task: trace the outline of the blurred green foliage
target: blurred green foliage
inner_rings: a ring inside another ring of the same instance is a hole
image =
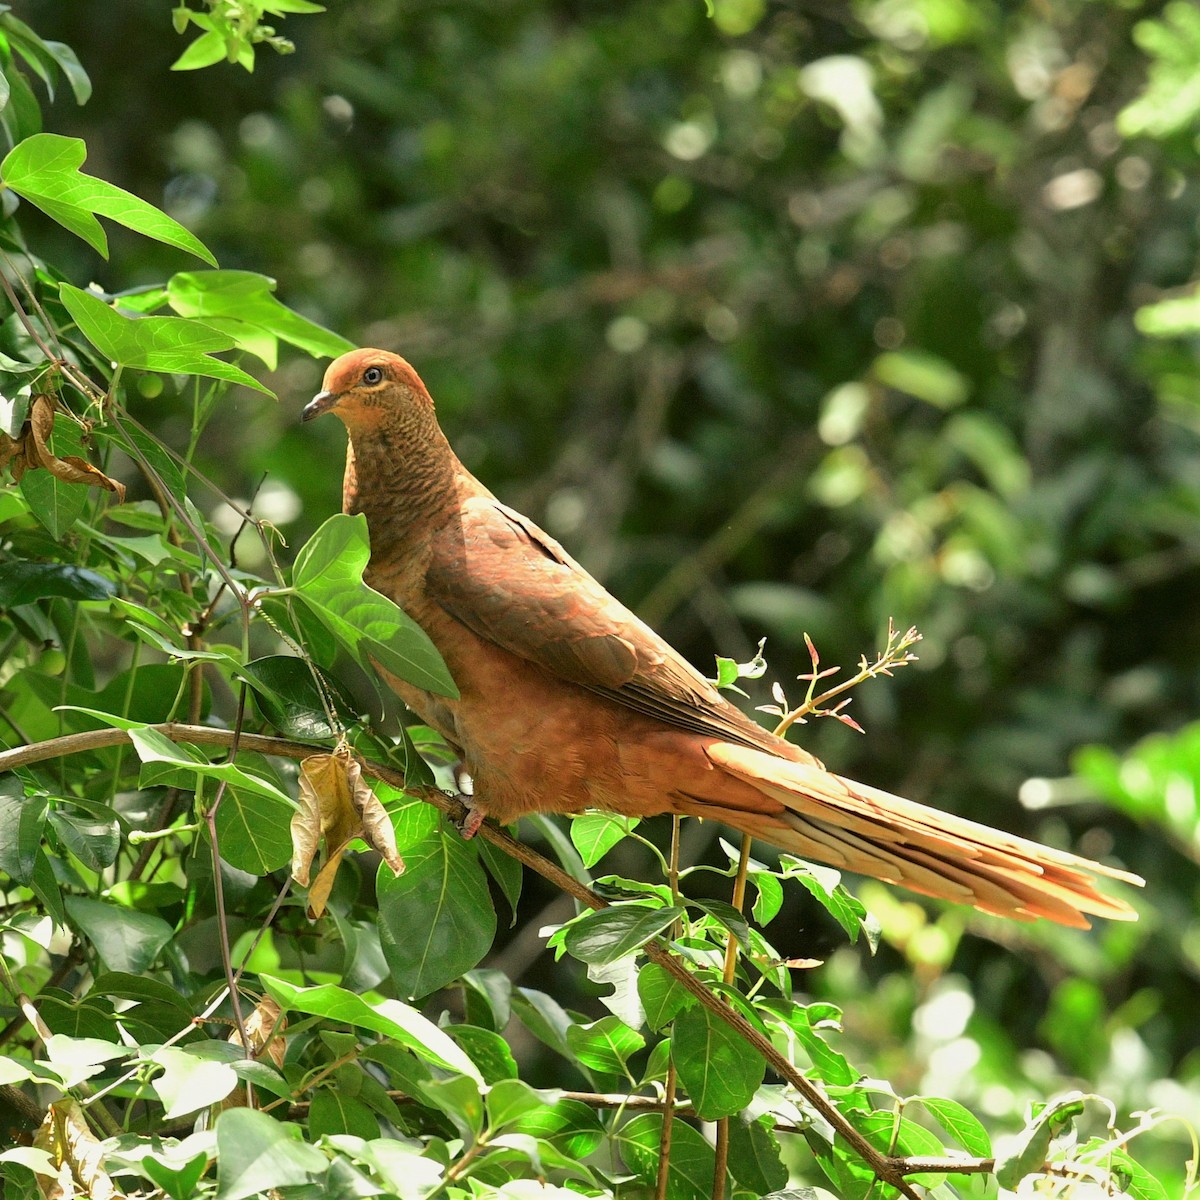
[[[356,342],[400,350],[422,371],[463,460],[504,498],[531,514],[700,665],[716,651],[745,660],[765,632],[770,675],[787,682],[807,666],[806,630],[829,661],[854,662],[891,618],[924,634],[917,668],[862,692],[852,708],[867,738],[828,721],[800,732],[829,765],[905,794],[1128,866],[1148,877],[1144,920],[1082,938],[1049,928],[1015,933],[958,912],[938,914],[872,886],[861,891],[885,928],[878,959],[841,947],[812,979],[813,994],[842,1003],[858,1064],[909,1088],[957,1098],[1000,1125],[1016,1129],[1023,1104],[1078,1079],[1127,1105],[1155,1104],[1200,1121],[1200,1065],[1193,1032],[1199,943],[1195,732],[1200,660],[1200,367],[1196,364],[1200,23],[1193,5],[1065,1],[1044,7],[947,0],[866,0],[840,5],[690,0],[504,0],[346,0],[287,26],[297,52],[163,79],[180,50],[160,0],[93,6],[29,0],[25,13],[41,34],[75,47],[97,87],[85,109],[60,93],[49,128],[88,141],[90,171],[160,205],[204,240],[224,267],[271,274],[285,303]],[[272,382],[284,405],[241,391],[204,433],[198,460],[229,494],[248,498],[266,475],[257,508],[297,546],[339,503],[340,430],[294,426],[300,405],[320,384],[314,363],[284,358]],[[45,259],[113,291],[167,278],[179,256],[113,228],[110,262],[24,212],[22,225]],[[784,952],[823,957],[836,942],[813,913],[786,908],[773,936]],[[168,440],[186,437],[189,416],[147,376],[139,417]],[[1168,1127],[1158,1151],[1163,1178],[1179,1179],[1180,1142]]]

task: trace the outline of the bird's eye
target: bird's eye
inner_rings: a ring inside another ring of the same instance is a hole
[[[377,366],[370,366],[364,372],[362,377],[364,382],[369,385],[375,385],[381,382],[384,376],[383,370]]]

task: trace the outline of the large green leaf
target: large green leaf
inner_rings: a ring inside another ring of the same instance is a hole
[[[736,1181],[755,1195],[762,1196],[774,1190],[786,1187],[789,1176],[787,1168],[781,1160],[779,1143],[767,1122],[732,1119],[729,1123],[729,1167]]]
[[[222,1113],[216,1123],[218,1170],[217,1200],[246,1200],[250,1197],[267,1194],[273,1189],[303,1185],[326,1170],[329,1162],[319,1150],[301,1140],[297,1126],[281,1122],[263,1113],[244,1108],[231,1108]]]
[[[147,970],[174,935],[173,927],[157,916],[128,909],[114,904],[79,896],[68,896],[65,901],[66,909],[71,920],[90,941],[108,969],[117,972],[140,974]]]
[[[119,187],[79,171],[88,154],[84,140],[39,132],[16,145],[0,164],[0,181],[107,257],[107,238],[95,214],[103,215],[145,236],[182,249],[216,266],[216,261],[209,250],[182,225],[147,202]]]
[[[667,1185],[667,1200],[708,1200],[712,1193],[715,1158],[713,1149],[699,1131],[685,1122],[677,1120],[673,1122]],[[657,1114],[640,1114],[625,1124],[618,1135],[622,1158],[630,1169],[648,1184],[653,1184],[657,1176],[663,1117]]]
[[[229,1095],[238,1084],[238,1077],[228,1064],[197,1055],[187,1048],[163,1046],[150,1056],[151,1061],[164,1070],[152,1080],[152,1086],[164,1106],[164,1119],[172,1120],[219,1102]]]
[[[764,1077],[766,1061],[734,1030],[706,1007],[698,1005],[684,1010],[676,1016],[672,1036],[672,1051],[681,1084],[693,1101],[698,1115],[704,1120],[712,1120],[738,1112],[749,1103]]]
[[[416,800],[394,813],[398,849],[406,868],[398,877],[382,866],[376,882],[381,944],[395,985],[402,994],[417,997],[426,996],[476,966],[490,948],[496,932],[496,917],[486,878],[473,845],[465,841],[429,806]]]
[[[112,596],[117,590],[114,582],[94,571],[67,563],[35,562],[17,560],[0,564],[0,609],[31,603],[44,597],[57,596],[78,600],[104,600]]]
[[[336,514],[324,523],[296,556],[292,580],[298,596],[366,669],[372,660],[404,681],[445,696],[458,697],[457,690],[438,652],[424,631],[393,602],[363,583],[362,576],[371,556],[365,516]]]
[[[569,953],[584,962],[594,965],[606,965],[634,952],[684,914],[683,908],[671,906],[647,908],[637,904],[628,904],[584,914],[569,926],[565,933],[564,944]]]
[[[314,677],[314,668],[298,657],[286,655],[270,655],[247,663],[237,671],[254,689],[255,701],[265,717],[286,737],[319,741],[337,736],[339,730],[332,724]],[[337,682],[322,672],[321,681],[327,702],[349,723],[355,711],[354,701]]]
[[[277,364],[278,341],[282,340],[316,357],[335,357],[354,348],[354,344],[294,312],[275,297],[276,280],[254,272],[234,270],[179,272],[168,281],[166,295],[172,309],[182,317],[193,318],[229,334],[240,348],[256,355],[273,371]]]
[[[411,1050],[421,1059],[443,1069],[469,1076],[482,1086],[482,1076],[470,1059],[447,1034],[412,1007],[397,1000],[387,999],[370,1003],[349,990],[330,984],[300,988],[281,979],[264,975],[260,978],[264,988],[284,1009],[303,1012],[371,1030],[395,1041]]]
[[[130,739],[142,763],[163,763],[180,768],[187,774],[200,778],[208,778],[283,804],[289,811],[295,807],[295,802],[273,784],[244,770],[233,763],[212,763],[199,754],[173,742],[155,729],[133,725],[120,721],[109,714],[94,712],[95,716],[106,719],[108,723],[128,728]]]
[[[19,883],[29,884],[33,877],[47,813],[48,802],[45,795],[26,796],[22,781],[14,775],[0,776],[0,871]]]
[[[234,348],[235,341],[226,334],[205,324],[180,317],[126,317],[93,294],[64,283],[60,285],[60,298],[81,332],[103,355],[119,365],[157,372],[205,377],[243,385],[272,397],[271,391],[237,366],[211,356],[215,353]]]
[[[579,1062],[589,1069],[607,1074],[624,1075],[629,1059],[646,1045],[644,1037],[615,1016],[609,1015],[587,1025],[571,1025],[567,1031],[567,1040]]]
[[[260,877],[287,865],[291,857],[292,849],[290,826],[293,808],[287,801],[234,787],[226,794],[217,812],[216,825],[220,855],[223,860],[238,869]]]

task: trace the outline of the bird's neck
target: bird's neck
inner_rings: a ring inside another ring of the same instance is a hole
[[[471,480],[433,419],[418,429],[396,424],[378,425],[368,430],[350,430],[344,481],[343,506],[346,513],[364,513],[372,530],[393,542],[420,537],[433,525],[438,524],[459,498],[464,479]]]

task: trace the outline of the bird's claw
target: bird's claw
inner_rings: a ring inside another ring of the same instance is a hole
[[[463,803],[464,811],[461,821],[457,823],[463,840],[470,840],[477,834],[485,819],[486,815],[482,809],[473,804],[469,796],[460,796],[459,800]]]

